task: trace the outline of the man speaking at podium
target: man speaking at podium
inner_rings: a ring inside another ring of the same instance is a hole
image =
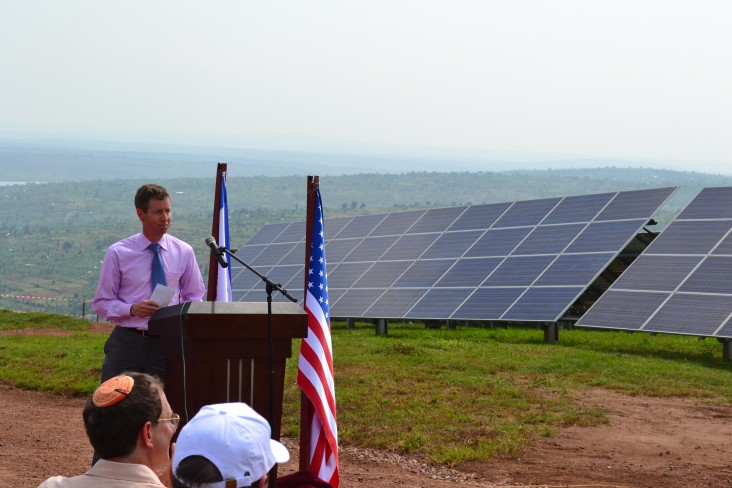
[[[116,325],[104,347],[105,356],[102,368],[101,382],[127,371],[142,372],[157,376],[165,381],[165,362],[159,339],[148,335],[148,322],[150,317],[162,307],[189,301],[200,301],[205,293],[205,288],[192,246],[166,233],[171,223],[171,200],[166,188],[155,184],[145,184],[138,189],[135,198],[136,213],[142,225],[142,232],[121,240],[110,246],[105,255],[100,271],[98,287],[92,305],[95,312]],[[166,304],[151,300],[154,289],[157,296],[166,296],[162,301],[169,300]]]

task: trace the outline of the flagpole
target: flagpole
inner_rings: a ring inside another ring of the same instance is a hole
[[[306,394],[301,389],[301,409],[300,434],[299,469],[302,471],[310,471],[310,459],[311,423],[314,412],[313,406]],[[307,202],[306,213],[305,260],[304,293],[307,293],[308,276],[307,271],[310,265],[311,250],[312,244],[312,232],[308,229],[312,229],[315,216],[315,208],[317,204],[317,190],[319,186],[319,176],[308,176],[307,181],[307,189],[306,198]]]
[[[215,193],[211,236],[219,236],[220,224],[221,192],[221,184],[227,169],[227,163],[218,163],[217,168],[215,187]],[[216,301],[217,293],[218,274],[219,266],[216,257],[211,252],[209,265],[207,301]],[[219,245],[224,245],[224,243],[219,243]]]

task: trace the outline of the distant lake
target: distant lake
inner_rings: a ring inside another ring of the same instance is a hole
[[[25,182],[10,182],[0,181],[0,186],[20,185],[23,185],[27,183]]]

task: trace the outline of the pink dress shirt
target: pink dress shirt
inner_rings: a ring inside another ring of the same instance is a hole
[[[151,283],[151,270],[153,253],[147,248],[151,243],[141,232],[128,238],[121,240],[110,246],[105,255],[100,271],[98,287],[92,303],[93,309],[101,316],[119,326],[147,330],[149,317],[134,317],[130,315],[130,306],[150,298],[152,292]],[[193,301],[200,301],[205,293],[205,288],[192,246],[166,233],[159,242],[161,249],[160,254],[164,264],[167,286],[175,289],[175,294],[170,304],[159,304],[164,306]]]

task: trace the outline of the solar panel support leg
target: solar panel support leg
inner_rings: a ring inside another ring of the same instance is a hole
[[[544,343],[555,343],[559,341],[559,327],[558,323],[548,323],[543,326],[544,332]]]
[[[723,360],[727,362],[732,360],[732,340],[726,339],[719,341],[722,343],[723,351]]]
[[[452,330],[456,329],[456,321],[454,320],[447,320],[446,323],[448,329],[452,329]]]
[[[376,331],[377,335],[382,336],[386,336],[388,333],[388,320],[383,318],[377,320]]]
[[[348,329],[354,329],[355,327],[355,319],[353,318],[347,318],[346,320]]]

